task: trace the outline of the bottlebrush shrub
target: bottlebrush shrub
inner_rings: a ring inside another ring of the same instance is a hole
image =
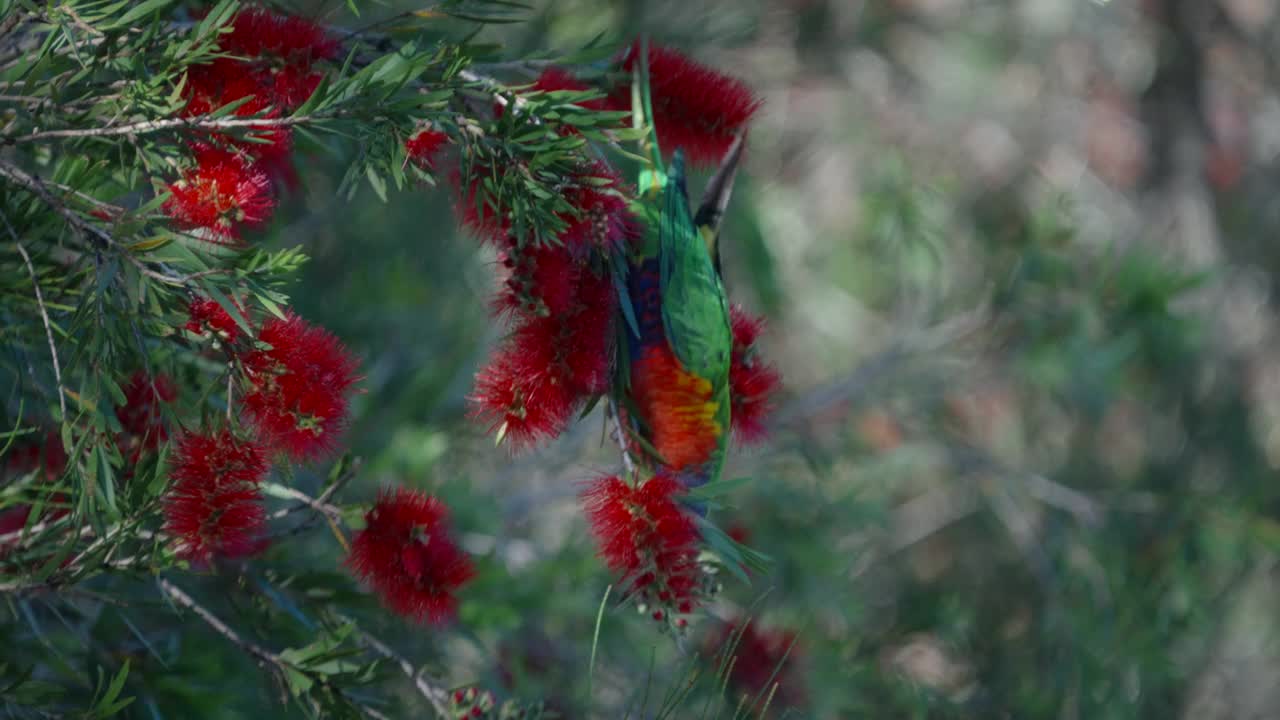
[[[240,2],[65,3],[56,7],[19,0],[0,13],[0,81],[4,88],[0,151],[0,263],[9,282],[0,296],[8,389],[0,406],[0,586],[23,611],[5,619],[0,678],[8,696],[32,698],[30,715],[116,714],[127,696],[145,696],[148,712],[171,717],[204,717],[187,690],[211,686],[209,678],[175,677],[209,665],[143,661],[141,654],[246,653],[255,661],[222,664],[267,669],[263,692],[273,698],[277,687],[318,717],[417,716],[426,705],[448,713],[447,685],[370,632],[376,625],[406,620],[448,633],[446,619],[462,617],[477,565],[456,539],[442,501],[408,487],[384,491],[371,506],[344,506],[340,491],[358,476],[357,463],[341,453],[361,364],[335,334],[294,311],[285,290],[307,258],[302,248],[277,248],[271,234],[310,155],[346,158],[334,195],[349,198],[364,187],[381,198],[451,180],[461,219],[498,259],[494,316],[509,331],[476,380],[472,412],[517,447],[551,439],[604,396],[614,403],[618,336],[626,322],[624,258],[642,238],[647,216],[611,152],[634,139],[629,110],[609,99],[622,69],[542,68],[540,76],[474,63],[484,47],[469,44],[476,19],[511,20],[518,4],[451,0],[398,19],[393,35],[355,17],[318,19]],[[630,591],[668,625],[682,625],[709,593],[703,560],[717,551],[675,479],[640,469],[591,492],[594,531],[612,548],[604,560],[627,577]],[[748,119],[738,108],[721,123],[674,109],[693,90],[653,77],[664,93],[663,137],[689,137],[689,153],[705,159]],[[701,88],[726,101],[737,96],[728,78],[703,76]],[[299,550],[295,538],[324,527],[337,544]],[[375,669],[386,659],[410,672],[400,682]],[[396,681],[415,693],[400,713],[375,709],[404,699]],[[493,717],[514,706],[494,699],[479,710]],[[93,666],[93,677],[71,678],[65,668]],[[75,623],[102,616],[91,632]],[[704,98],[697,112],[721,112]],[[60,647],[56,668],[44,653]]]

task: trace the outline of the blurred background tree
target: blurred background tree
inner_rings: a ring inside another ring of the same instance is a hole
[[[784,372],[788,390],[764,450],[733,453],[726,477],[745,477],[720,521],[774,561],[747,586],[734,582],[679,644],[627,607],[598,610],[610,576],[596,559],[575,499],[580,483],[617,464],[597,412],[544,451],[510,456],[465,417],[473,375],[500,334],[487,315],[493,258],[455,225],[447,192],[420,186],[388,191],[386,203],[364,185],[349,203],[335,199],[347,158],[314,156],[301,167],[302,185],[260,242],[275,249],[302,245],[310,259],[288,290],[296,310],[339,335],[366,363],[347,442],[365,464],[348,494],[371,499],[379,485],[423,487],[447,500],[480,573],[463,595],[457,627],[447,632],[415,630],[372,608],[360,620],[451,687],[478,685],[505,696],[542,700],[564,717],[731,717],[740,697],[768,696],[771,717],[1274,718],[1280,705],[1280,482],[1280,334],[1271,286],[1280,261],[1265,229],[1275,223],[1280,8],[1270,0],[995,0],[716,2],[568,0],[532,3],[520,23],[484,26],[475,41],[498,44],[493,72],[533,80],[538,66],[508,62],[644,33],[744,79],[763,97],[722,245],[729,294],[770,319],[764,349]],[[238,652],[195,623],[161,634],[146,625],[145,603],[122,613],[80,597],[18,597],[8,601],[9,669],[58,663],[90,678],[134,662],[125,688],[137,717],[246,717],[288,712]],[[273,626],[303,645],[315,634],[307,614],[263,590],[285,582],[296,598],[354,592],[333,567],[337,541],[316,531],[291,546],[287,568],[269,551],[258,588],[206,587],[243,627]],[[421,7],[404,3],[365,7],[359,20],[336,2],[292,5],[293,10],[352,28]],[[728,624],[749,619],[731,667],[716,667]],[[406,681],[390,717],[425,715]]]

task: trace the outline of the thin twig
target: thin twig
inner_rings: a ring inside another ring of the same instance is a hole
[[[32,280],[38,307],[44,326],[48,344],[51,354],[57,388],[61,419],[65,422],[67,418],[66,393],[62,378],[60,363],[54,338],[51,323],[34,266],[28,253],[8,219],[4,214],[0,214],[0,218],[4,223],[25,263]]]
[[[308,507],[316,511],[323,517],[342,548],[349,553],[351,548],[349,541],[339,525],[342,521],[342,514],[340,509],[332,505],[312,497],[294,488],[273,483],[273,489],[281,493],[299,501],[303,506]]]
[[[634,477],[636,469],[636,466],[627,446],[626,437],[613,398],[609,397],[607,407],[607,413],[613,425],[613,432],[614,438],[619,447],[624,466],[629,476]]]
[[[60,520],[51,520],[38,523],[32,526],[26,531],[27,537],[33,537],[47,529],[57,524]],[[0,534],[0,545],[6,545],[12,542],[20,540],[24,534],[24,530],[20,529]],[[79,532],[79,536],[90,535],[94,534],[94,527],[87,525],[80,527]]]
[[[70,580],[64,579],[65,573],[60,572],[42,581],[18,580],[0,583],[0,593],[20,593],[41,590],[56,590],[66,593],[86,593],[90,592],[70,584]],[[120,570],[128,569],[137,565],[146,558],[141,555],[132,555],[119,559],[107,561],[92,567],[105,569]],[[83,580],[86,576],[76,577],[76,582]]]
[[[448,698],[447,692],[442,689],[432,686],[422,674],[414,669],[413,664],[406,658],[395,651],[377,638],[363,630],[359,630],[360,641],[379,654],[397,664],[401,670],[414,684],[419,693],[427,700],[441,717],[448,718],[449,714],[447,702]]]
[[[165,578],[161,577],[156,579],[162,591],[180,605],[192,611],[219,634],[262,662],[271,664],[283,672],[286,666],[283,660],[276,654],[244,638],[210,611],[195,601],[192,597]]]
[[[120,243],[108,232],[87,221],[53,195],[46,185],[50,184],[41,178],[27,173],[12,165],[0,161],[0,176],[5,178],[34,194],[61,216],[77,231],[94,241],[101,247],[109,247],[117,249],[122,257],[137,268],[139,272],[146,276],[173,286],[185,286],[195,279],[218,274],[230,274],[237,271],[233,268],[214,268],[182,275],[160,272],[122,248]],[[62,189],[84,196],[77,191],[67,188]]]
[[[58,138],[74,138],[107,137],[126,135],[139,135],[177,129],[224,129],[242,127],[284,127],[307,123],[331,116],[309,115],[294,116],[279,118],[214,117],[204,116],[143,121],[106,127],[38,131],[26,135],[10,136],[0,139],[0,144],[18,144]]]
[[[92,225],[66,206],[50,193],[43,180],[27,173],[16,166],[0,161],[0,177],[3,177],[33,193],[62,216],[78,231],[95,239],[104,246],[113,246],[117,245],[113,237],[105,231]]]

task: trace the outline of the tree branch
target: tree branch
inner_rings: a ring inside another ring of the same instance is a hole
[[[636,471],[636,465],[629,451],[624,430],[622,426],[614,399],[610,396],[607,402],[607,415],[613,426],[612,435],[619,447],[624,466],[629,476],[634,476]]]
[[[442,689],[432,686],[422,674],[414,669],[413,663],[374,636],[363,630],[359,630],[359,638],[361,642],[383,657],[396,663],[404,674],[411,680],[418,691],[431,705],[441,717],[448,718],[448,693]]]
[[[7,136],[0,140],[0,144],[12,145],[58,138],[80,138],[146,134],[177,129],[225,129],[243,127],[251,128],[284,127],[310,122],[331,116],[309,115],[296,115],[282,118],[267,118],[215,117],[203,116],[144,121],[107,127],[39,131],[25,135]]]
[[[210,611],[199,604],[192,597],[165,578],[159,577],[157,582],[163,593],[179,604],[195,613],[219,634],[261,662],[271,664],[282,672],[287,666],[279,656],[252,642],[245,639]]]

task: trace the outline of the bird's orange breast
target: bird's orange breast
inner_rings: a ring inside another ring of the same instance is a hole
[[[686,372],[665,341],[643,349],[632,365],[631,380],[632,395],[642,420],[649,430],[648,439],[665,465],[674,470],[681,470],[703,464],[711,460],[718,447],[723,430],[716,418],[718,403],[714,400],[711,381]]]

